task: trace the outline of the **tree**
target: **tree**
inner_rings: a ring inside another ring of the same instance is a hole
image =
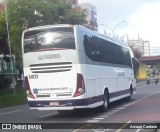
[[[1,53],[5,54],[9,54],[9,50],[7,42],[7,36],[6,27],[4,15],[4,12],[0,12],[0,54],[3,54]]]
[[[138,59],[140,62],[142,57],[142,52],[138,49],[134,48],[134,46],[133,45],[129,45],[132,50],[134,54],[134,57]]]
[[[7,0],[7,7],[8,19],[10,36],[11,48],[14,55],[15,53],[17,60],[21,59],[21,37],[22,31],[27,27],[31,28],[30,27],[46,25],[59,24],[65,24],[63,23],[70,24],[82,24],[86,22],[85,17],[86,19],[86,15],[84,10],[77,10],[77,8],[72,8],[72,6],[64,0]],[[1,36],[6,32],[4,29],[4,25],[6,24],[5,19],[5,12],[4,12],[0,14],[0,36]]]
[[[97,22],[93,20],[92,20],[90,21],[89,21],[86,27],[92,30],[97,31],[97,26],[98,28]]]

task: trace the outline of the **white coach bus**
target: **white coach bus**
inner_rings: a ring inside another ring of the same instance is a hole
[[[106,111],[108,107],[109,103],[126,97],[129,99],[136,91],[136,85],[135,72],[137,65],[132,52],[128,45],[112,38],[110,38],[88,29],[79,25],[63,25],[50,25],[31,28],[23,32],[22,37],[22,45],[23,63],[25,80],[25,84],[29,106],[30,106],[30,109],[47,110],[58,110],[58,111],[79,109],[82,108],[92,108],[99,107],[102,111]]]

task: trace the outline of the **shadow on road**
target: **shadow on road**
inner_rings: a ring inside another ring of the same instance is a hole
[[[86,120],[87,118],[91,118],[91,117],[93,118],[101,115],[107,113],[105,112],[101,112],[100,113],[99,108],[94,108],[96,109],[83,109],[71,111],[61,112],[53,113],[53,116],[52,114],[48,116],[38,119],[38,121],[41,121],[39,122],[43,121],[47,122],[53,120],[62,121],[67,122],[65,121],[69,119],[68,118],[73,121],[75,120],[73,120],[74,118],[77,122],[77,118],[82,121],[82,120]],[[132,101],[126,101],[126,99],[121,99],[121,100],[113,102],[114,103],[110,103],[109,108],[107,112],[112,111],[110,110],[117,108],[115,107],[119,107],[123,105],[131,102],[135,100],[135,99],[130,100]]]

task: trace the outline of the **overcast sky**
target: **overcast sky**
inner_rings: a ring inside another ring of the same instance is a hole
[[[99,26],[99,30],[106,30],[106,32],[110,32],[111,34],[111,28],[110,30],[107,26],[111,27],[112,29],[119,23],[123,21],[125,21],[126,22],[120,24],[116,27],[114,31],[118,36],[129,35],[129,38],[137,38],[139,33],[140,38],[144,40],[149,40],[150,42],[151,47],[160,47],[160,0],[79,0],[79,3],[87,3],[94,4],[92,5],[96,6],[97,12],[98,25],[102,24],[107,25],[106,27],[102,26]]]

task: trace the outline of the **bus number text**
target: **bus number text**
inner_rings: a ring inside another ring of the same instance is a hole
[[[35,75],[29,75],[29,79],[38,79],[38,75],[37,74]]]

